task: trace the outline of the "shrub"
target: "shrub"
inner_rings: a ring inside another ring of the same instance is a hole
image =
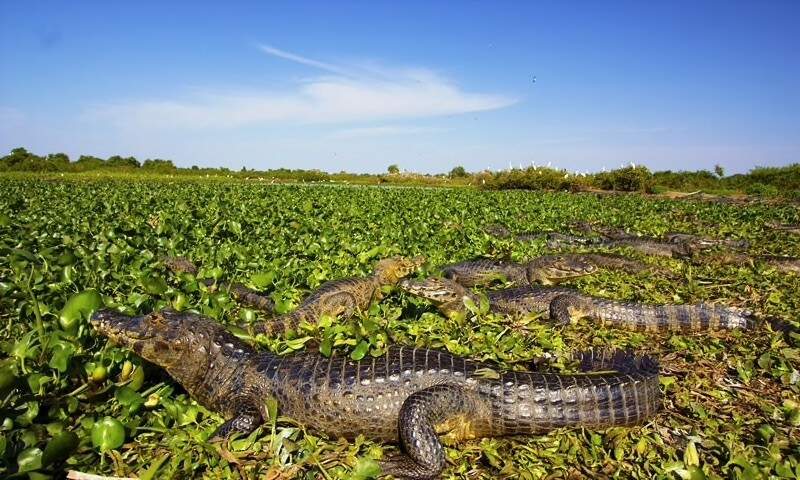
[[[606,190],[610,190],[632,192],[636,191],[645,192],[652,192],[653,182],[653,175],[650,170],[643,166],[635,167],[631,166],[607,172],[599,173],[594,176],[595,184],[600,188]]]

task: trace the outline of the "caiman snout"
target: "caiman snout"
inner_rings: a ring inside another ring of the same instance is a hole
[[[103,309],[98,311],[91,317],[90,322],[95,329],[100,333],[108,337],[118,343],[124,344],[130,341],[146,339],[151,335],[146,325],[145,317],[131,317],[109,309]]]

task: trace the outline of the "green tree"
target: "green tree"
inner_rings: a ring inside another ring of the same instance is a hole
[[[171,160],[157,159],[148,159],[143,163],[142,168],[145,170],[162,173],[169,173],[177,171],[177,167],[173,163]]]
[[[80,171],[93,170],[102,167],[106,162],[102,159],[94,156],[88,155],[81,155],[75,163],[75,167]]]
[[[9,168],[15,167],[25,162],[39,157],[29,152],[23,147],[19,147],[11,150],[10,154],[0,158],[0,162],[5,166]]]
[[[400,169],[398,165],[396,164],[391,164],[387,169],[388,173],[391,174],[398,174],[400,171]]]
[[[449,172],[448,176],[451,178],[463,178],[468,176],[468,174],[463,166],[456,166]]]
[[[50,162],[60,166],[65,166],[69,165],[70,161],[69,156],[64,153],[55,153],[47,155],[47,160]]]
[[[122,157],[118,155],[113,156],[108,158],[108,159],[105,163],[106,166],[113,167],[125,167],[140,168],[140,162],[134,157]]]
[[[716,177],[722,178],[724,175],[724,169],[721,165],[717,164],[716,164],[714,168],[714,173],[718,176]]]

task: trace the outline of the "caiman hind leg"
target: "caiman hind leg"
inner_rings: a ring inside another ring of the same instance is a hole
[[[317,303],[301,305],[296,311],[255,324],[252,328],[255,333],[270,336],[282,335],[289,331],[297,329],[303,321],[310,322],[315,324],[319,321],[319,317],[323,314],[348,317],[353,315],[359,306],[355,297],[350,292],[338,292],[325,297]]]
[[[381,462],[383,473],[392,475],[398,478],[418,480],[437,478],[445,466],[445,455],[443,446],[437,435],[437,429],[441,434],[443,429],[449,430],[451,439],[455,441],[473,438],[489,433],[490,417],[490,406],[482,404],[475,392],[464,389],[456,385],[442,384],[417,391],[408,397],[401,408],[398,419],[398,430],[400,442],[405,454],[393,456]]]
[[[349,318],[354,314],[359,306],[357,300],[353,294],[344,291],[327,296],[323,301],[322,313],[334,316],[340,316],[344,318]]]

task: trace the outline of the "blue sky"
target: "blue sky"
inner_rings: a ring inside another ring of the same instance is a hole
[[[64,151],[74,158],[83,153],[105,157],[116,154],[171,159],[181,166],[276,167],[379,172],[394,162],[412,171],[441,172],[460,164],[471,170],[537,164],[590,172],[634,162],[659,170],[711,168],[719,162],[729,172],[744,172],[756,165],[783,165],[800,161],[800,34],[800,1],[739,2],[324,2],[21,2],[2,0],[0,10],[0,151],[22,145],[39,154]]]

